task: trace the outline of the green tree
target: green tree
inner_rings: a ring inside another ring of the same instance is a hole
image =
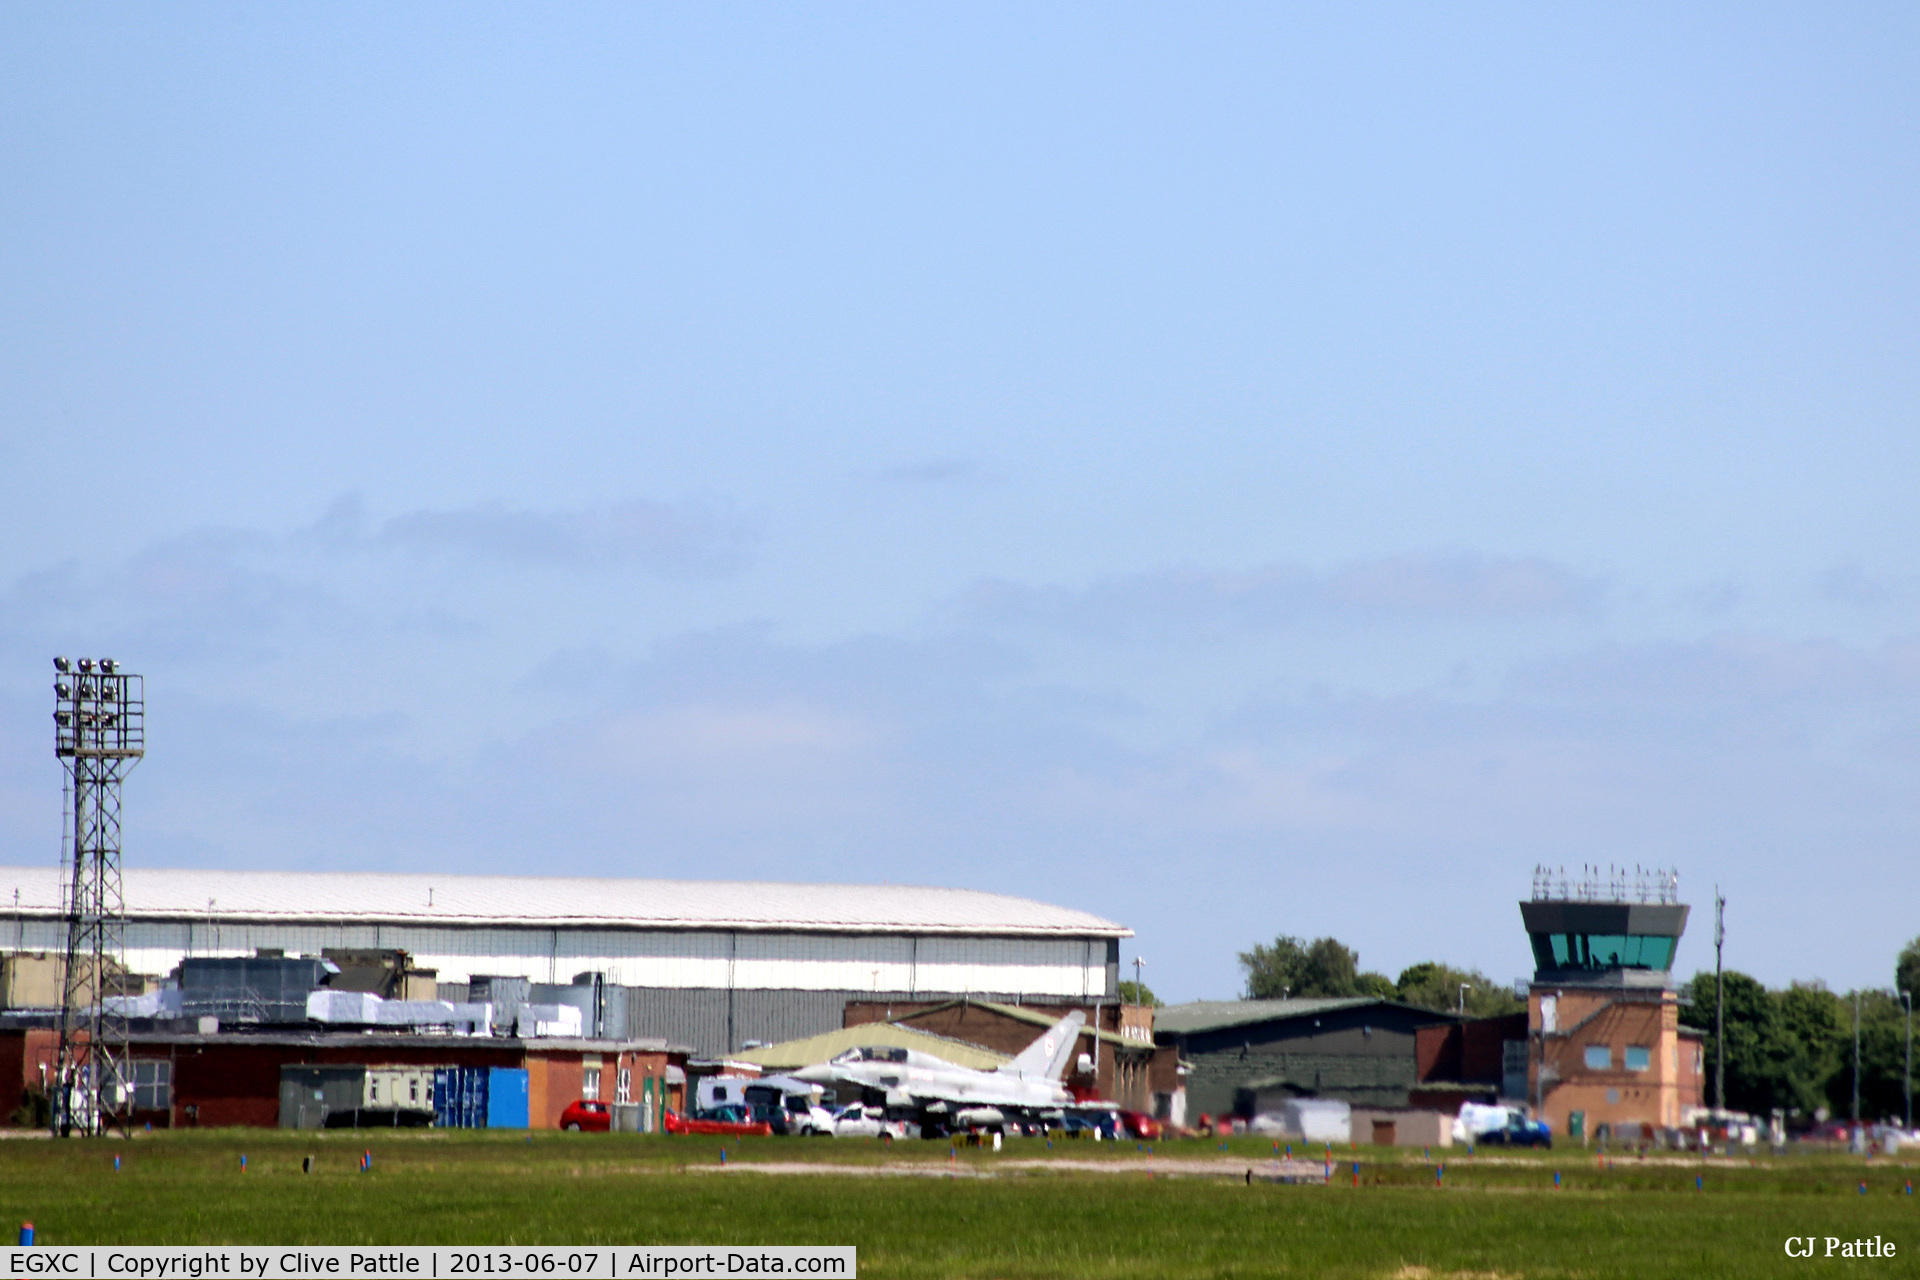
[[[1525,1004],[1513,995],[1509,987],[1496,982],[1477,970],[1462,970],[1439,962],[1421,962],[1402,971],[1394,985],[1396,998],[1406,1003],[1430,1009],[1452,1011],[1459,1009],[1462,983],[1470,988],[1465,997],[1466,1013],[1476,1017],[1500,1016],[1522,1011]]]
[[[1126,1004],[1160,1007],[1163,1003],[1145,983],[1125,979],[1118,984],[1119,999]]]
[[[1367,971],[1356,975],[1356,994],[1384,999],[1398,999],[1398,993],[1394,982],[1382,973]]]
[[[1730,970],[1724,973],[1724,1032],[1726,1047],[1726,1104],[1733,1109],[1766,1116],[1775,1106],[1786,1108],[1800,1105],[1789,1085],[1790,1068],[1776,998],[1759,981],[1744,973]],[[1680,1022],[1705,1031],[1705,1100],[1711,1105],[1716,1060],[1714,974],[1702,971],[1681,989]]]
[[[1916,937],[1899,953],[1896,963],[1896,990],[1910,992],[1915,998],[1920,999],[1920,937]]]
[[[1809,1116],[1822,1106],[1830,1109],[1836,1086],[1844,1099],[1851,1081],[1835,1084],[1843,1069],[1843,1045],[1850,1041],[1850,1016],[1842,1014],[1841,999],[1818,983],[1793,983],[1789,988],[1771,994],[1779,1017],[1777,1051],[1782,1067],[1782,1106]],[[1835,1114],[1846,1115],[1845,1100]]]
[[[1344,997],[1363,994],[1357,953],[1329,936],[1308,942],[1296,937],[1281,935],[1271,945],[1258,944],[1238,957],[1247,977],[1247,995],[1255,999],[1323,997]]]

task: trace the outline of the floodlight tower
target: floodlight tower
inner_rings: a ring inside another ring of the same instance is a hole
[[[66,826],[63,835],[63,908],[68,928],[52,1114],[53,1132],[98,1134],[115,1117],[123,1122],[130,1096],[127,1074],[127,1026],[123,1008],[110,1007],[107,997],[124,994],[126,916],[121,877],[121,779],[144,756],[144,694],[142,677],[122,672],[113,659],[56,659],[56,754],[68,772]]]

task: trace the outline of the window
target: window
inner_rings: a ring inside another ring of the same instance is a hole
[[[1637,1072],[1649,1070],[1651,1063],[1651,1048],[1643,1046],[1628,1046],[1625,1051],[1625,1066],[1627,1070]]]
[[[1600,1045],[1589,1045],[1584,1052],[1584,1064],[1587,1070],[1608,1070],[1612,1068],[1612,1052],[1610,1046]]]
[[[581,1097],[590,1100],[599,1098],[601,1079],[601,1067],[586,1067],[583,1071]]]
[[[171,1062],[163,1060],[137,1060],[132,1063],[135,1109],[145,1111],[169,1110],[171,1106]]]
[[[1677,938],[1653,935],[1532,934],[1530,938],[1535,954],[1537,967],[1541,969],[1601,969],[1619,967],[1663,970],[1670,969]]]
[[[615,1103],[623,1105],[631,1103],[631,1069],[624,1066],[619,1069],[617,1078],[616,1095]]]

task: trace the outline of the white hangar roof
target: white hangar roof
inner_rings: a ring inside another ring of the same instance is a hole
[[[1030,937],[1115,938],[1132,936],[1131,929],[1091,914],[1023,898],[970,890],[904,886],[334,872],[126,869],[122,882],[128,914],[134,920],[183,919],[317,924],[344,922],[449,926],[502,926],[839,933],[977,934]],[[60,872],[54,867],[0,867],[0,915],[11,896],[15,914],[42,917],[60,913]]]

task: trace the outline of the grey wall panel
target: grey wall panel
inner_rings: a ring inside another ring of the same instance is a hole
[[[728,994],[724,989],[702,988],[648,988],[628,987],[627,992],[627,1033],[634,1038],[663,1038],[671,1043],[689,1046],[703,1056],[719,1055],[727,1043]]]
[[[816,1035],[843,1027],[845,1006],[851,1000],[899,999],[903,1004],[958,997],[961,993],[788,990],[749,989],[625,988],[626,1034],[635,1037],[658,1037],[692,1047],[699,1056],[716,1057],[739,1051],[749,1039],[773,1044]],[[1012,995],[974,992],[974,998],[1016,1000]]]
[[[783,991],[762,989],[735,991],[734,1028],[736,1050],[748,1039],[774,1043],[816,1035],[841,1028],[846,1001],[854,994],[849,991]]]

